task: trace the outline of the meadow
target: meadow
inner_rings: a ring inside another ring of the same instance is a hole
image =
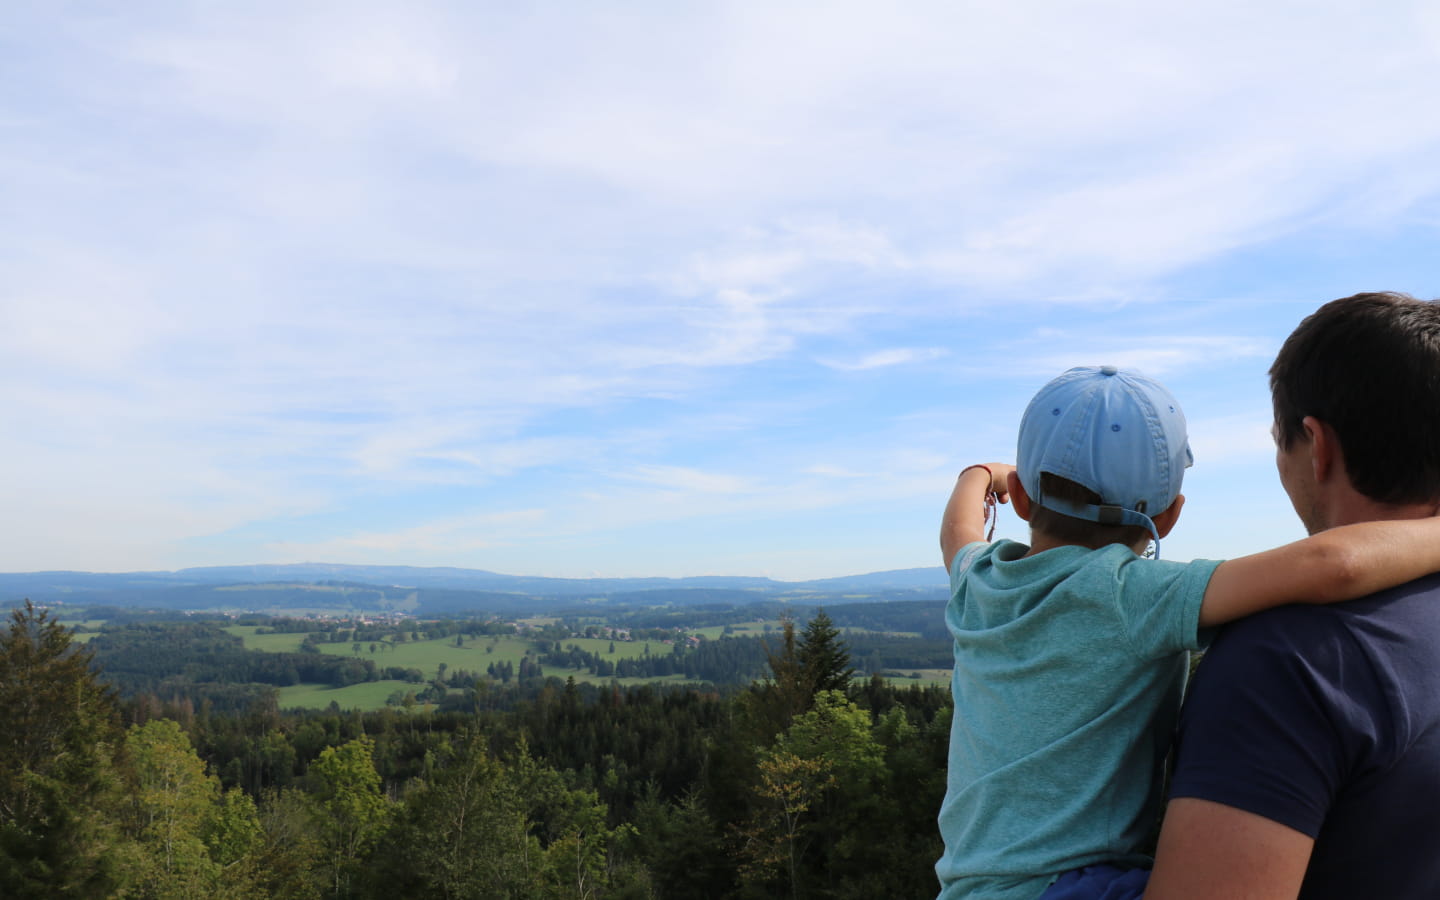
[[[427,638],[421,629],[416,640],[398,640],[392,635],[383,640],[317,644],[321,654],[370,660],[381,670],[394,667],[419,671],[423,683],[390,679],[338,687],[321,684],[299,684],[279,689],[280,707],[287,709],[326,709],[334,702],[340,709],[369,711],[383,708],[398,695],[420,692],[439,677],[442,665],[447,676],[467,671],[483,676],[491,664],[508,664],[518,672],[522,658],[536,655],[536,639],[525,635],[467,636],[457,645],[455,636]],[[660,641],[573,637],[560,640],[561,647],[573,646],[612,662],[671,653],[671,644]],[[306,633],[263,633],[260,625],[229,625],[223,630],[241,639],[246,650],[275,653],[299,653]],[[692,629],[691,633],[716,641],[727,635],[738,637],[770,637],[777,648],[782,625],[777,619]],[[684,676],[617,678],[598,676],[584,669],[566,669],[546,665],[546,674],[583,683],[633,685],[648,683],[687,683]],[[948,669],[907,670],[887,677],[895,685],[947,686],[951,675]],[[539,617],[522,621],[522,625],[538,628],[553,623],[555,619]],[[95,632],[73,634],[75,643],[87,643]],[[76,622],[97,630],[106,623],[100,619]],[[854,634],[865,629],[845,629]]]
[[[465,637],[463,645],[457,647],[455,637],[416,640],[360,642],[358,648],[354,642],[319,644],[320,651],[328,655],[371,659],[379,668],[397,667],[418,669],[426,681],[437,679],[442,663],[450,675],[462,670],[484,674],[491,664],[509,663],[518,669],[522,657],[535,652],[535,641],[525,636],[497,636]],[[280,706],[287,709],[300,708],[324,709],[334,702],[344,709],[374,710],[383,707],[394,694],[415,691],[424,686],[397,680],[382,680],[338,688],[312,684],[296,685],[280,689]],[[652,654],[670,653],[670,645],[657,641],[612,641],[602,638],[571,638],[560,642],[565,646],[573,645],[612,661]],[[258,626],[232,625],[223,630],[242,639],[246,649],[267,652],[298,652],[306,635],[298,633],[257,633]],[[612,678],[595,676],[586,670],[546,668],[547,674],[573,678],[578,682],[632,685],[647,683],[685,683],[685,677],[677,675],[660,678]],[[763,623],[755,623],[756,634],[763,630]],[[722,630],[715,628],[717,638]]]
[[[526,636],[495,636],[465,637],[462,645],[457,646],[455,637],[402,641],[387,640],[368,642],[320,643],[320,652],[330,655],[369,659],[382,668],[394,666],[419,669],[427,680],[435,678],[442,663],[451,674],[462,669],[483,674],[492,663],[508,662],[517,667],[524,656],[535,651],[535,641]],[[560,641],[563,646],[575,645],[586,651],[614,661],[670,652],[670,645],[657,641],[626,641],[576,637]],[[246,649],[268,652],[298,652],[306,635],[297,633],[256,634],[257,626],[226,626],[225,631],[241,638]]]

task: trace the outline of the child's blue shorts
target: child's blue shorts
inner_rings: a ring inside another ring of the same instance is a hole
[[[1107,864],[1098,864],[1064,872],[1041,896],[1041,900],[1140,900],[1145,891],[1150,873],[1149,869],[1133,868],[1123,868]]]

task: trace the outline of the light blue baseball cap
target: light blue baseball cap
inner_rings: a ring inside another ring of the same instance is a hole
[[[1103,366],[1073,368],[1046,384],[1031,401],[1021,420],[1017,457],[1017,473],[1033,503],[1062,514],[1107,525],[1136,525],[1148,529],[1158,546],[1159,534],[1150,516],[1166,510],[1180,493],[1185,468],[1193,464],[1184,415],[1173,395],[1159,383],[1135,371]],[[1103,498],[1100,505],[1075,504],[1041,494],[1039,473],[1048,472],[1088,488]]]

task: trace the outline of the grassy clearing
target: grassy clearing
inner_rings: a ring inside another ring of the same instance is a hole
[[[891,684],[902,687],[907,685],[936,686],[948,687],[951,682],[952,670],[948,668],[941,669],[923,669],[906,672],[905,675],[918,674],[919,678],[887,676],[886,680]]]
[[[353,657],[370,660],[382,668],[396,666],[419,669],[427,679],[436,677],[440,664],[444,663],[450,672],[465,670],[484,673],[491,663],[509,662],[518,667],[520,660],[532,647],[531,642],[509,637],[467,639],[464,646],[456,647],[453,637],[446,639],[408,641],[400,643],[378,642],[366,642],[360,642],[358,654],[353,643],[320,644],[321,652],[329,655]]]
[[[419,669],[427,680],[435,678],[442,662],[451,674],[463,670],[484,673],[492,663],[509,663],[517,668],[522,658],[535,650],[535,642],[528,637],[506,636],[466,636],[462,646],[457,646],[454,637],[392,643],[388,641],[360,642],[357,650],[355,642],[319,644],[320,652],[330,655],[370,660],[383,669],[394,666]],[[566,647],[572,644],[610,661],[641,658],[648,647],[652,656],[671,653],[671,646],[658,641],[613,641],[615,652],[610,653],[610,639],[573,638],[560,642]],[[297,652],[304,638],[304,634],[256,634],[256,626],[228,626],[226,631],[242,638],[247,649],[271,652]],[[556,674],[574,674],[578,681],[600,680],[583,671],[555,670]]]
[[[656,641],[613,641],[603,638],[574,638],[561,641],[562,648],[567,648],[573,644],[582,650],[594,654],[612,662],[624,659],[638,659],[644,657],[647,645],[651,655],[669,654],[672,646]],[[612,643],[615,649],[613,654],[608,651]]]
[[[427,681],[437,677],[440,664],[446,665],[448,675],[464,670],[483,674],[491,663],[510,663],[517,671],[522,657],[534,651],[534,641],[523,636],[466,636],[462,646],[456,646],[454,636],[440,639],[398,642],[374,642],[375,650],[371,652],[371,642],[361,642],[357,653],[354,642],[320,644],[320,652],[336,656],[352,656],[373,661],[381,669],[394,666],[418,669]],[[320,685],[297,685],[280,690],[281,708],[326,708],[333,701],[343,709],[373,710],[384,706],[393,693],[417,690],[421,685],[399,681],[379,681],[336,688]],[[658,641],[614,641],[615,653],[608,652],[613,641],[606,638],[573,638],[562,641],[562,646],[574,645],[610,661],[642,657],[648,648],[651,655],[670,654],[672,646]],[[247,649],[277,652],[296,652],[303,640],[304,634],[255,634],[256,626],[230,626],[225,630],[244,639]],[[637,678],[617,679],[598,677],[586,671],[545,666],[545,674],[563,679],[572,677],[579,683],[608,684],[614,682],[623,687],[648,683],[686,684],[683,674],[656,679]],[[886,679],[897,685],[949,685],[949,669],[920,670],[920,678],[894,677]],[[766,636],[765,625],[771,625],[770,635],[779,637],[779,622],[756,622],[733,626],[732,633],[738,636]],[[720,639],[723,627],[698,630],[709,639]]]
[[[306,635],[295,633],[279,633],[257,634],[258,626],[231,625],[224,627],[223,631],[241,638],[246,649],[270,652],[297,652]]]
[[[731,630],[730,636],[737,637],[765,637],[773,634],[777,639],[781,633],[782,623],[778,620],[758,621],[739,623],[728,626]],[[702,635],[708,639],[716,640],[725,635],[725,626],[713,626],[699,629],[694,629],[693,633]]]
[[[72,630],[71,636],[74,643],[83,644],[88,642],[95,637],[101,627],[108,624],[107,620],[92,619],[74,620],[61,615],[57,620],[63,625]],[[73,629],[84,627],[92,630],[86,632],[76,633]]]
[[[312,709],[326,709],[333,701],[343,710],[358,709],[368,711],[384,707],[388,698],[397,691],[409,691],[424,686],[411,684],[401,681],[388,680],[362,683],[339,688],[322,685],[304,684],[281,688],[279,694],[279,706],[283,709],[303,708]]]

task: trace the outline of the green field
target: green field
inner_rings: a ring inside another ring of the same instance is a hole
[[[614,641],[615,653],[609,653],[609,647],[613,644],[609,639],[599,638],[574,638],[561,641],[562,647],[568,647],[572,644],[587,652],[593,653],[611,661],[643,658],[647,644],[652,656],[671,652],[670,646],[659,642],[629,641]]]
[[[71,637],[73,642],[80,644],[86,643],[93,638],[100,628],[108,623],[104,620],[73,618],[83,615],[83,610],[59,615],[55,618],[66,627],[72,629],[84,627],[92,630],[82,633],[76,633],[72,631]]]
[[[934,686],[947,687],[951,685],[952,669],[918,669],[919,679],[899,678],[893,678],[888,679],[890,683],[900,686],[915,684],[922,686]]]
[[[358,650],[354,642],[319,644],[322,654],[370,659],[381,668],[395,666],[420,669],[427,679],[435,677],[442,662],[451,673],[462,669],[483,673],[491,663],[509,662],[517,667],[523,655],[534,650],[535,642],[528,637],[507,636],[465,636],[464,646],[456,646],[455,637],[400,642],[380,641],[359,643]],[[296,633],[278,634],[256,634],[256,626],[227,626],[226,631],[243,639],[246,649],[270,652],[297,652],[306,635]],[[562,646],[575,645],[586,651],[614,661],[644,656],[647,641],[614,641],[615,653],[608,652],[612,642],[608,639],[574,638],[562,641]],[[670,646],[657,642],[649,642],[650,653],[657,655],[670,652]]]
[[[739,637],[760,637],[773,636],[778,639],[781,634],[782,624],[781,620],[770,620],[739,623],[729,626],[731,630],[730,636]],[[715,640],[725,636],[725,626],[713,626],[694,630],[693,633],[704,636],[706,639]]]
[[[456,646],[454,636],[393,643],[388,641],[370,642],[360,642],[358,653],[353,642],[319,644],[322,653],[372,660],[378,668],[398,667],[419,669],[427,681],[437,677],[442,662],[450,675],[462,670],[483,674],[491,664],[508,662],[517,669],[523,656],[534,651],[534,641],[526,637],[506,636],[466,636],[463,646]],[[412,691],[424,686],[394,680],[371,682],[336,688],[320,685],[297,685],[280,690],[280,705],[284,708],[324,708],[334,701],[343,709],[374,709],[382,707],[395,691]],[[229,626],[224,630],[243,639],[246,649],[270,652],[297,652],[305,637],[304,633],[256,634],[257,626]],[[643,657],[647,643],[643,641],[614,641],[615,653],[609,653],[610,639],[575,638],[562,641],[562,646],[573,645],[611,660]],[[578,682],[630,685],[659,682],[684,683],[683,675],[657,679],[630,678],[618,679],[596,677],[587,671],[546,667],[546,673],[562,678],[573,677]],[[659,642],[648,642],[651,654],[670,653],[670,647]]]
[[[388,698],[396,691],[412,691],[423,686],[392,680],[361,683],[341,688],[307,684],[281,688],[279,692],[279,706],[283,709],[307,708],[312,709],[325,709],[334,701],[343,710],[359,709],[368,711],[384,707]]]
[[[319,644],[322,653],[372,660],[378,668],[398,667],[418,669],[427,681],[436,678],[443,662],[449,675],[464,670],[483,675],[491,663],[509,663],[518,670],[522,657],[535,651],[535,641],[524,636],[466,636],[463,646],[456,647],[455,637],[400,642],[380,641],[359,643],[358,653],[354,642]],[[297,685],[281,689],[280,704],[283,708],[326,708],[333,701],[343,709],[378,709],[396,692],[414,691],[424,686],[402,681],[386,680],[336,688],[320,685]],[[657,641],[613,641],[614,653],[609,652],[612,641],[605,638],[572,638],[561,641],[562,648],[572,645],[613,661],[644,656],[647,645],[652,656],[671,653],[671,646]],[[271,652],[297,652],[305,634],[256,634],[257,626],[229,626],[224,630],[242,638],[247,649]],[[622,679],[600,678],[586,671],[546,666],[546,674],[587,683],[616,683],[625,686],[647,683],[685,683],[684,676],[671,676],[661,679],[626,678]],[[921,670],[919,679],[903,677],[889,679],[896,684],[949,685],[949,669]],[[756,622],[732,626],[733,636],[766,636],[765,625],[770,625],[769,636],[779,638],[780,622]],[[719,639],[723,634],[723,626],[695,630],[708,639]]]
[[[233,625],[223,628],[226,632],[241,638],[246,649],[270,652],[297,652],[306,635],[300,634],[255,634],[260,626],[247,626]]]

